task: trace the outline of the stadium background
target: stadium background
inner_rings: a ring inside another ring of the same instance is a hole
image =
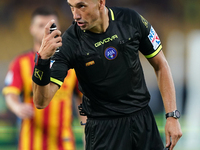
[[[196,0],[144,0],[107,0],[107,6],[113,6],[128,7],[136,10],[150,22],[156,30],[163,44],[163,50],[168,60],[174,78],[177,96],[178,109],[182,112],[182,116],[180,120],[183,132],[183,136],[178,143],[175,150],[199,150],[200,148],[198,142],[200,139],[200,116],[199,118],[200,112],[200,94],[200,78],[200,61],[198,57],[200,53],[200,1]],[[2,90],[7,69],[10,62],[15,56],[32,47],[32,38],[29,33],[30,17],[32,12],[36,7],[44,5],[53,6],[58,12],[60,17],[59,20],[61,24],[61,32],[68,28],[72,21],[72,15],[69,7],[65,0],[43,0],[41,3],[41,0],[0,0],[0,83],[0,90]],[[17,138],[17,134],[16,117],[7,108],[3,97],[0,93],[0,150],[16,150]],[[144,68],[144,72],[146,77],[147,85],[152,96],[150,105],[154,112],[163,141],[165,144],[164,131],[165,118],[164,115],[164,110],[159,91],[157,87],[156,78],[153,70],[145,58],[141,55],[142,64]],[[76,138],[77,150],[82,150],[82,138],[83,130],[77,119],[77,115],[74,110],[74,117],[73,128]]]

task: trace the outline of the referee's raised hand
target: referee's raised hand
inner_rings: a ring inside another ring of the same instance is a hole
[[[41,59],[49,59],[55,52],[58,47],[62,46],[62,44],[61,31],[57,30],[54,30],[51,34],[50,32],[50,28],[53,23],[56,23],[54,22],[56,21],[52,20],[48,22],[44,29],[44,35],[41,46],[39,52],[39,53],[41,57]]]

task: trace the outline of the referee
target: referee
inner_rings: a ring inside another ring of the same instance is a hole
[[[49,30],[54,21],[53,19],[45,26],[45,33],[42,44],[39,51],[36,55],[34,72],[32,77],[33,81],[33,89],[34,103],[38,109],[43,109],[48,105],[56,92],[62,84],[65,77],[69,69],[74,68],[79,82],[79,87],[84,96],[80,107],[79,107],[81,115],[86,115],[88,119],[86,123],[85,130],[86,150],[162,150],[165,146],[172,150],[182,135],[181,128],[178,119],[180,115],[176,105],[175,93],[173,81],[170,70],[162,50],[161,42],[156,32],[149,22],[135,11],[130,9],[113,7],[109,8],[105,6],[105,0],[67,0],[70,7],[75,21],[65,32],[61,37],[61,31],[55,30],[51,34]],[[156,74],[159,88],[162,96],[167,118],[165,129],[166,139],[166,146],[163,145],[157,127],[154,117],[148,105],[150,99],[150,95],[145,82],[141,64],[139,58],[139,51],[145,56],[153,67]]]

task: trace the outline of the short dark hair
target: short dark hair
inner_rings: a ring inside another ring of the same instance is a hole
[[[40,15],[47,16],[52,15],[56,15],[54,16],[58,17],[58,13],[53,9],[51,7],[41,6],[43,7],[39,7],[34,10],[31,17],[33,19],[35,16]]]

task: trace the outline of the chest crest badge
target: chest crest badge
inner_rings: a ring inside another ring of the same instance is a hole
[[[105,49],[104,56],[107,58],[105,59],[111,60],[115,59],[117,57],[118,53],[118,51],[113,47],[109,47]]]

